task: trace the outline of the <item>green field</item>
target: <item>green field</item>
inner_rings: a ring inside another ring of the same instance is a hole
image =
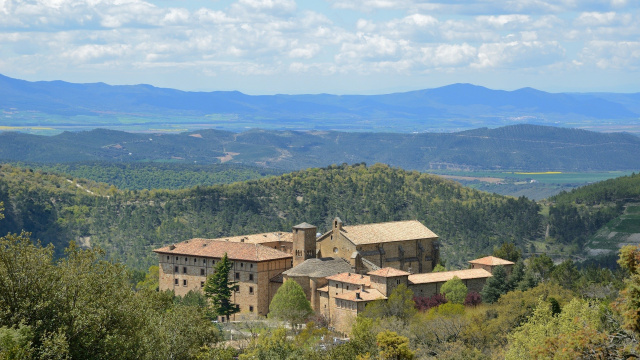
[[[630,175],[634,171],[616,171],[594,172],[537,172],[534,170],[520,170],[498,171],[463,171],[441,170],[430,170],[429,173],[441,175],[463,176],[468,177],[487,177],[504,179],[506,183],[513,182],[519,182],[535,180],[540,183],[551,184],[586,184],[623,176]]]

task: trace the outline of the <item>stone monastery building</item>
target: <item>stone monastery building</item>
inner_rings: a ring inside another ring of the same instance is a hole
[[[510,271],[514,263],[493,256],[470,261],[472,269],[431,273],[439,258],[439,237],[418,221],[403,221],[351,226],[345,226],[340,219],[336,218],[330,231],[318,236],[316,227],[306,223],[294,226],[291,233],[268,233],[213,239],[193,239],[154,250],[159,256],[160,290],[172,290],[181,297],[191,290],[201,290],[216,264],[226,253],[233,266],[229,278],[237,284],[231,300],[239,306],[241,312],[266,316],[272,297],[285,280],[292,279],[302,286],[315,311],[325,316],[338,331],[348,332],[353,318],[371,301],[387,298],[398,285],[404,284],[418,296],[431,296],[438,293],[442,284],[457,275],[471,291],[480,291],[495,266],[502,265]]]

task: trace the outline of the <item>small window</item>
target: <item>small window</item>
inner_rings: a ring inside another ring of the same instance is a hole
[[[198,259],[194,258],[194,264],[198,261],[196,260]]]
[[[176,261],[180,258],[176,257]]]
[[[206,264],[206,259],[203,259],[203,264]]]
[[[241,262],[240,265],[241,269],[242,268],[244,264]]]
[[[235,272],[235,279],[240,279],[240,273],[239,272]]]
[[[185,262],[188,262],[188,258],[185,257]]]
[[[253,264],[250,264],[250,268],[253,269]]]
[[[204,280],[203,282],[202,280],[200,285],[202,289],[203,287],[204,289],[205,284]]]
[[[398,279],[396,281],[397,285],[399,285],[401,281],[402,280]]]
[[[349,290],[349,286],[347,285],[346,289]]]
[[[187,272],[187,267],[183,267],[183,273],[186,274]]]
[[[335,247],[333,248],[333,252],[337,254],[338,253],[338,249],[339,248]]]
[[[174,272],[177,273],[179,273],[179,267],[177,266],[174,267]]]
[[[204,276],[205,274],[205,269],[201,268],[200,271],[201,276]]]
[[[252,281],[253,281],[254,277],[253,278],[253,274],[249,274],[249,280]]]
[[[249,287],[249,294],[253,294],[254,292],[253,291],[253,287]]]
[[[167,260],[170,260],[170,258],[171,257],[167,256]]]
[[[178,279],[174,279],[174,285],[179,285],[179,280]]]
[[[239,285],[236,285],[234,290],[237,292],[241,291],[240,290],[240,289]]]
[[[187,281],[185,278],[183,281],[183,286],[187,286]]]
[[[254,307],[253,306],[249,306],[249,311],[252,312],[254,311]]]

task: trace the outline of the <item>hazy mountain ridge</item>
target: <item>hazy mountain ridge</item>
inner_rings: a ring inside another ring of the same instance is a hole
[[[640,138],[630,134],[618,133],[605,134],[576,129],[569,129],[532,125],[516,125],[493,129],[484,128],[454,133],[432,133],[410,134],[386,133],[351,133],[331,131],[277,131],[256,129],[238,133],[216,130],[206,130],[177,134],[140,134],[100,129],[83,132],[67,132],[54,136],[41,136],[9,132],[0,134],[0,160],[14,161],[56,163],[82,161],[101,161],[134,162],[147,161],[209,164],[224,161],[241,164],[291,170],[296,170],[345,163],[384,163],[410,170],[424,171],[435,168],[514,169],[542,171],[634,170],[640,169]]]
[[[512,91],[496,90],[469,84],[454,84],[438,88],[380,95],[341,95],[319,94],[297,95],[248,95],[235,91],[189,92],[146,85],[113,86],[102,83],[78,84],[59,81],[28,82],[0,75],[0,108],[6,111],[35,112],[60,116],[85,116],[83,126],[103,126],[118,122],[110,117],[127,116],[136,118],[140,121],[171,117],[171,121],[184,122],[179,116],[190,117],[189,121],[211,121],[210,116],[226,116],[255,121],[259,124],[269,124],[271,128],[291,128],[289,122],[295,122],[294,128],[307,129],[346,129],[350,126],[359,131],[421,131],[431,129],[466,129],[482,126],[498,126],[519,123],[570,125],[573,120],[605,120],[615,123],[636,120],[640,117],[640,108],[634,101],[640,94],[623,94],[601,93],[585,94],[549,93],[529,88]],[[44,120],[42,116],[33,121],[25,114],[21,117],[4,117],[1,126],[36,125]],[[224,124],[233,128],[233,120]],[[55,120],[64,123],[65,119]]]

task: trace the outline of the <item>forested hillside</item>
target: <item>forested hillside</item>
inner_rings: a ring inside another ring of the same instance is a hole
[[[247,166],[236,164],[207,164],[203,165],[195,164],[165,163],[125,163],[103,162],[76,162],[72,163],[47,164],[41,163],[17,164],[21,167],[36,168],[43,171],[106,183],[113,185],[120,189],[130,190],[157,189],[181,189],[199,186],[217,185],[262,178],[267,176],[280,175],[282,171],[271,169]]]
[[[549,234],[553,239],[563,243],[576,243],[581,246],[586,245],[588,252],[593,255],[602,254],[615,254],[621,245],[630,244],[640,244],[640,174],[629,175],[600,182],[562,193],[550,198],[549,220],[550,229]]]
[[[239,133],[216,130],[206,130],[177,134],[140,134],[100,129],[86,132],[67,132],[54,136],[40,136],[17,133],[0,133],[0,159],[11,161],[54,163],[85,161],[136,162],[167,162],[185,164],[208,164],[224,162],[280,169],[290,171],[346,163],[366,162],[371,164],[379,162],[411,170],[426,171],[434,169],[455,168],[496,170],[565,171],[628,170],[634,171],[640,168],[640,138],[634,135],[619,133],[605,134],[582,130],[530,125],[516,125],[493,129],[484,128],[453,133],[352,133],[332,131],[273,131],[254,129]]]
[[[442,255],[451,265],[460,264],[476,255],[490,253],[495,246],[507,241],[524,247],[528,241],[542,236],[543,220],[537,204],[524,198],[517,199],[488,194],[465,188],[456,183],[433,176],[377,165],[334,166],[322,169],[312,169],[264,179],[232,184],[172,191],[122,191],[108,185],[79,180],[72,181],[60,176],[3,165],[0,171],[0,202],[4,200],[6,219],[0,223],[0,233],[16,232],[26,228],[45,243],[54,243],[59,250],[70,240],[76,240],[82,245],[100,246],[106,250],[109,256],[137,268],[145,268],[156,261],[150,250],[161,245],[196,237],[217,237],[269,231],[289,231],[293,225],[304,221],[318,226],[321,231],[328,229],[333,218],[338,215],[347,224],[355,224],[408,219],[418,219],[440,236],[443,242]]]

